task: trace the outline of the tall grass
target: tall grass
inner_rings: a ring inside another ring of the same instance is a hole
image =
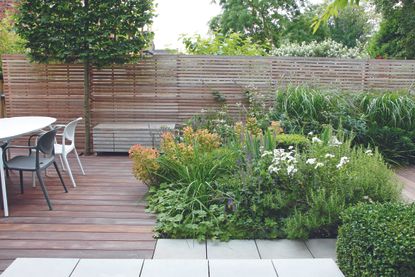
[[[396,92],[394,93],[390,93],[376,94],[372,93],[368,94],[361,94],[356,97],[357,104],[361,111],[366,117],[369,122],[374,123],[381,126],[385,126],[401,128],[407,130],[413,130],[415,126],[415,99],[411,96]]]

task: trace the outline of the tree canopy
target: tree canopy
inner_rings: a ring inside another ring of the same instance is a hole
[[[152,32],[146,30],[146,26],[152,23],[153,13],[153,0],[135,0],[97,0],[93,1],[67,0],[32,0],[30,1],[23,1],[19,4],[16,19],[16,24],[19,35],[27,41],[27,46],[31,58],[36,61],[46,63],[56,61],[70,63],[88,60],[93,64],[100,65],[115,63],[124,63],[138,56],[141,50],[151,42],[153,36]]]
[[[141,53],[152,41],[153,33],[146,29],[152,22],[154,9],[153,0],[82,0],[24,0],[19,4],[16,19],[17,32],[26,42],[26,46],[29,50],[29,55],[33,61],[44,63],[56,62],[73,63],[82,61],[84,65],[84,96],[85,140],[85,152],[89,155],[91,146],[90,139],[90,79],[91,65],[102,66],[115,63],[125,63],[139,57]]]
[[[251,37],[254,42],[271,46],[278,46],[281,39],[282,30],[284,23],[300,12],[300,6],[304,4],[304,0],[220,0],[218,1],[222,8],[222,13],[211,20],[210,26],[211,30],[225,34],[236,32]]]
[[[375,34],[370,44],[369,51],[373,57],[390,57],[411,59],[415,58],[415,0],[404,0],[400,1],[396,0],[374,0],[377,10],[382,13],[383,19],[381,23],[379,32]]]

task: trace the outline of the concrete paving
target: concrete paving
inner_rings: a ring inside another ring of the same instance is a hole
[[[280,259],[325,258],[330,258],[336,261],[336,254],[335,249],[336,239],[312,239],[304,241],[300,240],[288,240],[284,239],[274,240],[231,240],[227,242],[220,242],[214,241],[200,242],[193,240],[159,239],[155,248],[154,259],[247,259],[254,259],[258,258],[267,259]]]
[[[36,277],[149,277],[249,277],[259,276],[270,277],[344,277],[336,264],[335,245],[336,239],[311,239],[306,241],[294,240],[232,240],[228,242],[218,242],[214,241],[200,242],[193,240],[159,239],[152,259],[45,259],[23,258],[16,259],[4,272],[0,277],[21,277],[25,276]]]
[[[47,259],[19,258],[14,261],[11,266],[4,271],[1,277],[79,277],[83,276],[94,277],[128,277],[132,276],[141,277],[257,277],[345,277],[332,259],[215,259],[208,260],[204,259],[148,259],[150,260],[132,259],[122,260],[114,259],[110,260],[106,259],[97,260],[69,259]]]

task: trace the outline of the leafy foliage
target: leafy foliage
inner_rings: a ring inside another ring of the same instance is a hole
[[[232,238],[267,238],[286,237],[290,238],[329,237],[336,235],[339,222],[339,215],[345,208],[360,202],[375,201],[395,201],[399,194],[399,189],[396,185],[393,172],[388,169],[378,152],[360,148],[351,148],[350,141],[340,142],[330,128],[326,128],[320,138],[314,137],[311,142],[301,135],[285,135],[281,133],[281,127],[275,123],[264,131],[252,127],[254,123],[246,123],[240,127],[235,126],[236,136],[225,144],[217,145],[217,136],[202,129],[194,131],[188,127],[184,129],[182,136],[176,138],[170,133],[163,135],[162,154],[156,159],[161,168],[152,173],[158,177],[159,186],[150,186],[149,210],[157,214],[157,228],[158,236],[162,237],[206,239],[210,238],[226,240]]]
[[[282,29],[285,23],[294,15],[299,12],[300,5],[305,1],[301,0],[299,1],[293,0],[269,0],[265,1],[235,0],[220,0],[218,1],[222,8],[222,13],[211,21],[210,28],[214,31],[226,34],[237,32],[252,38],[253,42],[268,46],[268,48],[279,45],[281,39]]]
[[[354,138],[353,143],[377,147],[389,163],[397,165],[409,164],[414,162],[414,154],[415,148],[413,136],[415,129],[414,121],[415,113],[415,101],[412,96],[402,93],[366,93],[358,94],[338,93],[304,87],[291,87],[284,91],[279,91],[272,111],[269,117],[274,120],[280,120],[286,132],[307,134],[311,132],[316,134],[321,132],[325,125],[331,125]]]
[[[36,61],[45,63],[58,61],[68,63],[87,60],[99,66],[115,63],[124,63],[139,55],[141,50],[147,46],[152,38],[152,33],[143,29],[152,22],[153,12],[153,4],[152,0],[136,1],[73,1],[64,0],[56,1],[22,1],[18,6],[18,12],[16,18],[17,33],[26,40],[26,46],[29,50],[30,57]]]
[[[226,55],[233,56],[237,55],[250,56],[261,56],[265,55],[265,50],[263,46],[259,44],[253,42],[250,37],[244,37],[238,33],[233,33],[226,35],[216,33],[212,36],[207,38],[202,38],[199,34],[192,37],[184,37],[183,40],[187,53],[197,55]]]
[[[133,161],[133,173],[136,178],[140,180],[148,186],[152,184],[157,182],[153,173],[157,171],[160,166],[156,159],[159,155],[158,151],[154,149],[144,147],[140,145],[135,145],[130,148],[129,152],[129,156]]]
[[[24,40],[19,37],[15,32],[13,28],[12,20],[8,17],[4,17],[0,22],[0,56],[4,54],[20,54],[25,52],[24,41]],[[2,75],[1,64],[1,59],[0,62],[0,76]]]
[[[338,42],[349,48],[353,48],[367,42],[373,28],[370,17],[363,7],[359,6],[354,6],[346,7],[340,11],[337,16],[329,20],[327,24],[322,25],[314,32],[310,25],[316,15],[321,14],[326,5],[323,4],[321,5],[312,5],[307,7],[305,11],[293,17],[286,25],[284,32],[284,39],[290,42],[302,43],[303,42],[309,43],[313,41],[319,42],[328,39]]]
[[[368,41],[370,34],[371,36],[373,26],[371,25],[369,15],[366,13],[364,8],[360,6],[350,6],[340,10],[337,16],[330,20],[328,25],[330,38],[335,41],[340,43],[349,48],[353,48],[362,44],[364,44]]]
[[[410,0],[401,1],[395,0],[391,1],[379,0],[375,0],[376,8],[383,14],[383,20],[381,23],[379,32],[375,34],[371,42],[369,49],[370,52],[373,57],[398,58],[412,59],[415,58],[415,50],[413,46],[415,43],[415,32],[414,28],[415,22],[415,2]]]
[[[415,275],[415,266],[414,262],[415,258],[415,205],[396,204],[388,203],[386,204],[373,204],[359,205],[349,209],[343,213],[342,218],[343,224],[340,228],[337,243],[337,252],[338,264],[345,275],[350,276],[398,276],[407,277]]]
[[[327,22],[330,18],[334,16],[338,16],[339,10],[345,9],[348,5],[359,5],[360,1],[361,0],[333,0],[328,6],[327,4],[326,10],[319,16],[315,16],[315,17],[312,24],[313,31],[316,32],[319,28],[321,24],[322,23]]]

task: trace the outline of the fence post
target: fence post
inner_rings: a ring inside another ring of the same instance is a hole
[[[4,85],[3,79],[0,79],[0,118],[4,118],[5,116],[5,100],[4,89],[3,85]]]

